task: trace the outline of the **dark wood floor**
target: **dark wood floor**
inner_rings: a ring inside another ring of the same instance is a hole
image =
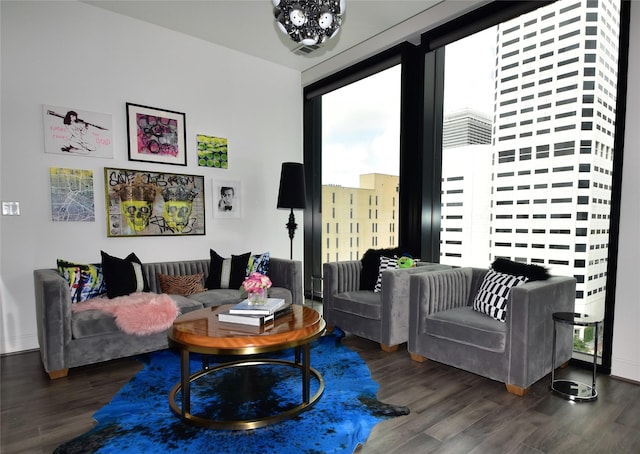
[[[360,353],[369,366],[373,377],[380,385],[378,396],[382,402],[410,407],[411,414],[382,422],[375,427],[365,445],[359,450],[360,454],[423,453],[640,453],[640,386],[604,376],[598,376],[599,399],[591,403],[573,403],[551,394],[548,388],[548,377],[535,384],[524,399],[508,394],[504,385],[435,362],[417,363],[410,359],[405,347],[394,353],[383,353],[374,342],[348,336],[344,343]],[[51,382],[43,372],[37,351],[0,357],[1,377],[1,452],[5,454],[22,453],[50,453],[59,445],[90,429],[95,424],[91,416],[109,401],[117,392],[141,367],[137,361],[130,359],[117,360],[99,365],[72,369],[68,377]],[[570,366],[559,372],[588,382],[590,377],[587,371]]]

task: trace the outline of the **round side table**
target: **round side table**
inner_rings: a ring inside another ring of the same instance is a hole
[[[592,401],[597,399],[596,381],[597,356],[598,344],[599,326],[602,322],[602,319],[584,314],[569,312],[557,312],[552,315],[554,323],[553,340],[553,350],[552,363],[551,384],[550,386],[552,391],[570,400],[579,402]],[[594,349],[593,360],[592,383],[591,385],[586,384],[572,380],[564,379],[555,379],[556,338],[557,327],[558,323],[575,326],[594,327]]]

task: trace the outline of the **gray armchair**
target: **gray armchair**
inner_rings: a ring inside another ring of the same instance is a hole
[[[414,268],[383,271],[382,277],[382,291],[360,290],[360,282],[362,265],[360,261],[327,262],[323,266],[323,279],[324,283],[323,300],[323,315],[329,329],[336,326],[347,332],[380,343],[382,349],[389,352],[397,350],[399,344],[407,342],[409,322],[408,318],[409,304],[409,276],[437,269],[451,268],[450,266],[430,263],[422,263]]]
[[[523,396],[531,385],[552,371],[553,312],[569,311],[574,311],[576,280],[571,277],[553,276],[546,280],[531,281],[511,289],[508,300],[506,320],[501,322],[473,309],[472,303],[487,270],[475,268],[460,268],[410,276],[410,305],[408,350],[413,359],[420,362],[430,359],[504,383],[510,393]],[[561,365],[570,359],[573,345],[570,331],[558,332],[556,356],[556,364]]]

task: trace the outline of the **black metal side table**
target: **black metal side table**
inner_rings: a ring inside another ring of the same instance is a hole
[[[599,326],[602,322],[601,318],[591,316],[584,314],[569,312],[557,312],[552,315],[554,323],[553,340],[553,350],[552,363],[551,384],[550,386],[552,391],[570,400],[582,402],[591,401],[597,399],[596,380],[597,358]],[[555,379],[556,338],[557,323],[575,326],[594,327],[594,348],[593,361],[592,384],[590,385],[572,380],[564,379]]]

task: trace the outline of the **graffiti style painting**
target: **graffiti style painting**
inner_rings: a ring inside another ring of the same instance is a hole
[[[228,142],[226,138],[215,137],[198,134],[197,139],[198,166],[209,167],[215,168],[228,169]]]
[[[186,235],[205,235],[205,209],[204,180],[202,176],[121,169],[105,168],[105,185],[107,212],[108,237],[153,236]]]
[[[184,113],[165,110],[150,107],[127,103],[127,127],[129,143],[129,160],[178,165],[186,166],[186,140],[185,117]]]
[[[43,115],[45,146],[45,152],[78,156],[87,156],[103,158],[113,158],[112,115],[90,112],[74,108],[43,105]]]

